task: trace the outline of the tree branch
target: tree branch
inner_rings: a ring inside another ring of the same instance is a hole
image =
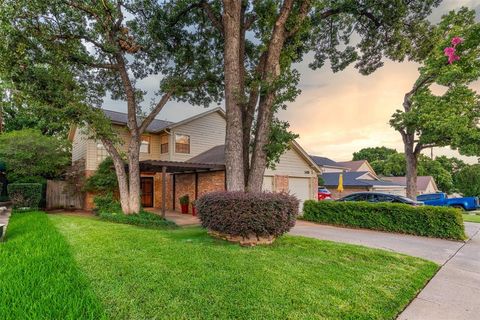
[[[168,92],[164,94],[155,107],[150,113],[142,122],[139,128],[139,134],[143,134],[148,127],[155,118],[163,108],[172,96],[172,92]]]

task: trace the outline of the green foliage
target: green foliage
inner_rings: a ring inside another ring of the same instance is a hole
[[[189,200],[189,196],[190,195],[186,194],[184,195],[180,197],[179,196],[179,201],[181,205],[188,205],[190,201]]]
[[[108,193],[96,195],[94,198],[94,203],[96,212],[99,213],[118,212],[122,212],[121,206],[119,201],[115,197],[112,192],[106,192]]]
[[[271,124],[269,136],[269,142],[266,146],[267,158],[267,167],[271,169],[275,169],[277,163],[279,163],[281,155],[283,155],[286,151],[290,149],[290,143],[294,140],[300,136],[287,129],[291,126],[288,122],[279,120],[280,119],[274,119]]]
[[[80,267],[85,273],[104,304],[109,317],[113,319],[193,319],[201,317],[207,319],[394,319],[409,303],[439,268],[436,264],[426,260],[381,250],[302,237],[286,236],[279,238],[273,246],[258,246],[254,248],[246,248],[210,238],[206,231],[199,228],[183,228],[176,230],[147,230],[119,224],[113,224],[77,216],[51,215],[50,218],[68,241]]]
[[[118,190],[118,180],[114,168],[112,158],[108,157],[99,164],[98,168],[93,175],[88,178],[85,183],[84,188],[83,186],[84,191],[97,193],[104,194],[112,194]]]
[[[39,130],[28,129],[10,132],[0,135],[0,158],[6,165],[6,172],[8,180],[12,182],[43,182],[47,179],[54,179],[59,177],[70,163],[70,143],[65,139],[42,135]]]
[[[467,166],[461,169],[458,173],[455,178],[455,184],[458,191],[465,196],[480,196],[480,164],[474,164],[476,165]]]
[[[13,204],[13,208],[21,208],[38,209],[41,203],[43,191],[43,186],[39,183],[10,183],[8,186],[8,191],[9,197]]]
[[[7,241],[0,244],[0,259],[1,263],[0,274],[2,281],[2,286],[0,290],[0,318],[7,320],[22,319],[107,319],[101,301],[95,294],[87,278],[77,265],[76,261],[72,254],[71,246],[55,227],[44,212],[34,212],[22,213],[14,212],[8,226]]]
[[[161,216],[142,210],[137,214],[123,214],[120,203],[111,192],[103,193],[94,197],[95,210],[100,218],[103,220],[119,223],[134,225],[143,227],[156,229],[175,228],[176,224],[161,217]]]
[[[453,178],[452,173],[448,171],[443,167],[441,163],[435,160],[432,160],[428,157],[424,156],[420,156],[418,163],[418,175],[424,176],[425,175],[429,175],[433,177],[439,189],[444,192],[449,193],[454,192]]]
[[[309,200],[304,203],[303,219],[310,221],[329,224],[344,226],[364,228],[383,231],[396,232],[416,235],[449,239],[462,240],[466,239],[463,221],[461,212],[457,209],[440,207],[427,206],[415,207],[403,204],[385,203],[352,202],[320,201],[321,202]]]
[[[364,160],[366,160],[371,164],[376,161],[383,161],[387,160],[388,157],[392,155],[397,154],[397,152],[395,149],[389,148],[383,146],[381,147],[374,147],[364,148],[358,151],[353,153],[353,161]]]
[[[165,219],[153,213],[141,210],[138,214],[125,214],[120,211],[113,212],[115,211],[103,211],[99,212],[99,216],[102,220],[109,221],[117,223],[139,226],[147,228],[156,229],[171,229],[177,227],[175,223],[171,221]]]
[[[325,183],[324,179],[320,174],[318,177],[318,185],[319,187],[323,187]]]

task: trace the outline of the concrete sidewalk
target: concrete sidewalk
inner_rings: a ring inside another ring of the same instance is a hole
[[[471,238],[467,243],[461,242],[365,230],[344,228],[315,224],[302,221],[298,221],[296,226],[292,229],[291,234],[311,237],[319,239],[360,245],[397,252],[430,260],[443,266],[440,270],[397,319],[404,320],[454,320],[458,319],[469,320],[480,319],[480,223],[465,223],[467,235]]]
[[[354,229],[337,227],[312,223],[304,221],[297,221],[296,225],[290,232],[290,234],[305,236],[325,240],[361,245],[405,254],[422,258],[433,261],[439,264],[443,264],[457,252],[464,244],[464,242],[422,237],[362,229]],[[480,229],[480,224],[470,223],[466,223],[466,231],[469,238]]]
[[[477,232],[471,238],[451,259],[447,261],[439,271],[427,285],[398,318],[402,320],[432,319],[439,320],[468,320],[480,319],[480,232],[477,227]],[[480,224],[475,224],[480,228]]]

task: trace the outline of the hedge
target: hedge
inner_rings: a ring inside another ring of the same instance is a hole
[[[213,192],[203,196],[196,201],[196,208],[203,227],[211,231],[214,231],[233,236],[249,237],[253,235],[260,237],[267,237],[272,236],[277,237],[289,231],[295,224],[299,203],[298,199],[291,195],[284,193],[270,193],[266,192],[256,193],[232,192]]]
[[[309,200],[304,203],[303,215],[302,219],[309,221],[342,226],[364,228],[376,230],[402,233],[423,236],[450,239],[461,240],[466,239],[462,215],[460,211],[454,208],[425,206],[414,207],[405,204],[387,203],[349,202],[325,201],[315,201]]]
[[[14,208],[24,208],[35,209],[39,208],[41,203],[43,190],[42,188],[42,184],[38,183],[12,183],[8,185],[8,191],[9,197],[12,202]]]

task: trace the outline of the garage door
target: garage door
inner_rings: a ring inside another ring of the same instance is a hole
[[[273,190],[273,177],[269,176],[264,176],[263,184],[262,189],[264,191],[272,192]]]
[[[289,187],[290,193],[294,195],[300,200],[299,209],[301,212],[303,208],[303,203],[305,200],[309,200],[311,199],[310,194],[310,179],[308,178],[296,178],[290,177],[289,180]]]

